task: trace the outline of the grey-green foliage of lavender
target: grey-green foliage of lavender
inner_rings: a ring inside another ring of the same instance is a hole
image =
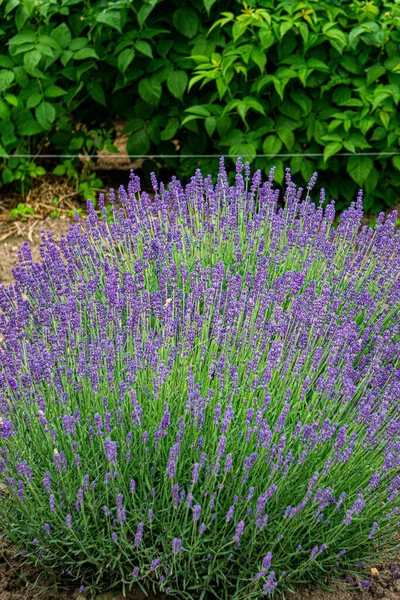
[[[89,206],[89,219],[71,226],[58,251],[50,233],[43,233],[40,263],[34,263],[27,243],[21,248],[13,288],[0,287],[1,329],[0,371],[1,443],[0,465],[2,533],[27,555],[93,590],[154,584],[159,589],[188,598],[203,598],[209,590],[219,598],[247,600],[287,589],[294,584],[359,572],[381,560],[389,560],[397,545],[400,441],[400,235],[394,231],[396,212],[372,228],[361,227],[362,193],[334,226],[334,203],[325,201],[323,189],[316,205],[310,199],[315,176],[304,193],[295,187],[287,170],[284,206],[273,186],[273,170],[265,183],[238,160],[235,181],[229,182],[222,160],[216,185],[198,171],[184,190],[175,178],[166,189],[153,178],[154,201],[141,188],[133,172],[127,190],[119,188],[120,208],[114,207],[114,222],[109,222],[102,198],[103,219]]]

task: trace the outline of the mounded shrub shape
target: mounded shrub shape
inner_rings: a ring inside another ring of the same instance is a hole
[[[167,190],[153,178],[154,202],[143,192],[133,172],[127,190],[120,188],[121,208],[114,208],[114,222],[99,218],[91,206],[85,228],[74,224],[58,250],[49,232],[43,233],[42,262],[34,263],[27,243],[22,247],[12,289],[1,287],[1,327],[3,338],[0,360],[1,408],[1,521],[5,535],[30,557],[59,570],[89,589],[153,583],[159,588],[186,598],[204,598],[206,591],[234,600],[256,598],[299,582],[317,581],[349,572],[355,574],[390,557],[397,544],[400,432],[400,319],[400,236],[394,232],[395,213],[384,221],[382,214],[375,228],[361,227],[362,193],[333,228],[334,203],[326,203],[321,189],[319,206],[310,201],[311,180],[303,201],[287,170],[284,208],[278,208],[279,191],[273,189],[273,171],[265,183],[238,160],[234,186],[229,184],[222,161],[216,186],[198,171],[184,190],[175,178]]]

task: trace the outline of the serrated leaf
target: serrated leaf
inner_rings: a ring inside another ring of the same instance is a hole
[[[50,129],[56,115],[56,111],[52,104],[46,102],[42,102],[36,109],[35,114],[37,120],[42,127],[46,130]]]
[[[139,130],[132,134],[128,139],[126,146],[126,150],[129,155],[138,155],[142,156],[146,155],[150,147],[150,141],[147,134],[144,130]]]
[[[100,83],[96,81],[90,81],[87,85],[87,90],[90,96],[97,102],[103,105],[104,106],[106,106],[106,99],[104,91]]]
[[[158,82],[153,79],[145,78],[140,80],[138,88],[139,94],[142,99],[146,102],[151,105],[157,105],[161,97],[162,91],[162,87]]]
[[[363,186],[370,173],[370,172],[373,167],[373,162],[372,158],[365,156],[364,157],[358,156],[353,156],[349,158],[347,166],[347,171],[354,181],[361,187]]]
[[[184,36],[189,38],[193,38],[197,33],[200,21],[198,13],[193,9],[189,7],[180,8],[175,11],[173,15],[173,24],[178,31]]]
[[[327,162],[328,159],[337,153],[342,149],[342,143],[338,142],[330,142],[325,146],[324,151],[324,162]]]
[[[113,11],[104,11],[96,16],[96,21],[100,23],[105,24],[115,29],[121,33],[122,26],[121,19],[121,15],[120,11],[116,11],[112,10]]]
[[[282,142],[278,137],[274,135],[269,135],[264,141],[263,146],[263,150],[264,154],[269,154],[273,156],[274,156],[279,153],[282,147]]]
[[[132,48],[126,48],[119,54],[118,59],[118,67],[120,71],[124,74],[134,58],[135,54],[135,50]]]
[[[186,89],[188,84],[188,76],[186,72],[182,70],[172,71],[168,74],[167,81],[167,85],[168,89],[173,96],[180,100],[181,100]]]
[[[152,59],[153,59],[152,47],[149,43],[143,40],[138,40],[135,45],[135,49],[142,53],[144,55]]]

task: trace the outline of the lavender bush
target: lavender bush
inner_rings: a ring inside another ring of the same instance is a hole
[[[92,590],[150,584],[184,598],[204,598],[208,591],[216,597],[244,600],[291,588],[294,583],[316,581],[346,573],[362,573],[362,568],[391,557],[397,545],[400,438],[400,235],[394,232],[395,212],[385,220],[382,214],[374,229],[361,227],[362,193],[333,228],[334,202],[326,204],[322,189],[318,207],[309,198],[315,175],[302,199],[287,170],[284,208],[278,208],[279,191],[273,189],[273,170],[265,183],[238,160],[234,187],[228,181],[222,161],[216,186],[198,171],[185,189],[173,178],[167,190],[153,178],[155,198],[151,201],[132,172],[128,190],[119,188],[120,208],[113,207],[114,222],[109,223],[102,198],[103,219],[99,219],[90,203],[86,228],[73,224],[58,250],[49,232],[42,234],[41,262],[34,263],[27,243],[21,248],[13,288],[0,287],[2,345],[0,350],[1,520],[4,535],[29,557],[55,569]]]

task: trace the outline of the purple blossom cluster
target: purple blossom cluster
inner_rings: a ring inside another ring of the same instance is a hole
[[[376,560],[380,540],[387,551],[399,523],[400,397],[400,237],[395,231],[396,215],[380,215],[374,228],[362,226],[362,192],[336,222],[334,202],[311,203],[310,196],[317,175],[308,184],[305,198],[287,170],[285,195],[273,187],[273,169],[264,183],[259,170],[250,177],[250,167],[238,160],[232,186],[222,160],[216,184],[197,171],[185,188],[174,177],[167,188],[153,177],[153,196],[141,190],[138,178],[132,171],[129,186],[110,193],[113,221],[101,196],[98,212],[90,202],[85,227],[79,218],[57,246],[50,232],[42,232],[41,259],[35,263],[27,243],[21,248],[13,286],[0,285],[0,492],[9,539],[42,562],[73,572],[77,564],[100,564],[107,582],[147,580],[178,592],[180,584],[198,586],[199,595],[223,579],[234,591],[234,600],[265,596],[321,571],[335,573]],[[90,586],[93,569],[88,567],[84,584]]]

